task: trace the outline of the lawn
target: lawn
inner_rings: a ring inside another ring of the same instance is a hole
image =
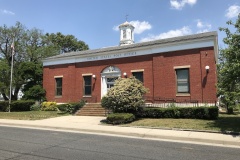
[[[0,112],[0,119],[7,119],[24,120],[37,120],[50,118],[62,116],[66,115],[70,115],[66,113],[63,113],[55,111],[27,111],[25,112]]]
[[[148,118],[138,120],[128,124],[122,126],[128,126],[147,127],[163,128],[170,129],[189,129],[198,130],[211,131],[226,132],[230,131],[231,132],[240,132],[240,114],[230,115],[221,113],[220,115],[219,113],[219,118],[216,120],[210,120],[190,119],[146,119]]]

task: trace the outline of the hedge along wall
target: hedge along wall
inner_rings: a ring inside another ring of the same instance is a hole
[[[11,111],[30,111],[30,107],[34,104],[35,104],[35,101],[31,100],[21,100],[17,101],[12,101],[11,106]],[[0,111],[4,111],[2,112],[8,111],[9,103],[8,101],[1,101],[0,104]]]
[[[218,108],[216,107],[191,107],[181,108],[175,107],[173,108],[144,108],[143,110],[139,111],[136,113],[136,117],[141,118],[179,118],[204,119],[217,119],[218,117]]]
[[[4,112],[7,111],[9,105],[9,101],[0,101],[0,111]]]

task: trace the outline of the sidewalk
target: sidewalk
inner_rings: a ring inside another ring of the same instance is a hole
[[[141,128],[130,127],[126,127],[107,125],[103,125],[99,122],[106,117],[101,117],[79,116],[62,116],[62,117],[40,120],[31,121],[29,120],[14,120],[0,119],[0,125],[27,127],[50,129],[55,129],[68,130],[85,132],[100,133],[112,134],[117,135],[131,136],[141,138],[153,138],[169,140],[185,141],[202,143],[215,144],[226,146],[232,145],[235,146],[240,147],[240,135],[230,135],[218,133],[199,132],[191,131],[167,130],[163,129]]]

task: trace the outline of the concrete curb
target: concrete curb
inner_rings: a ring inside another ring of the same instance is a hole
[[[130,132],[124,132],[116,130],[115,131],[111,130],[94,129],[78,128],[67,127],[51,126],[40,125],[22,124],[18,124],[10,123],[0,122],[0,126],[1,125],[12,127],[29,127],[32,129],[47,129],[51,130],[51,129],[67,131],[74,131],[85,132],[96,133],[107,134],[123,136],[130,136],[140,138],[150,138],[166,140],[172,140],[181,141],[194,142],[211,144],[226,145],[235,146],[240,147],[240,137],[238,141],[230,141],[222,139],[223,140],[215,139],[207,139],[203,137],[195,138],[197,137],[192,137],[190,136],[191,132],[194,133],[198,133],[191,130],[188,136],[186,137],[175,135],[176,136],[168,135],[154,134],[154,130],[160,129],[158,128],[148,128],[149,130],[153,132],[153,133],[148,132],[142,133],[131,132],[131,130],[128,131]]]
[[[198,132],[213,133],[222,134],[231,135],[235,136],[234,135],[238,136],[236,135],[240,135],[240,132],[224,131],[225,132],[216,131],[206,130],[202,130],[186,129],[175,128],[159,127],[154,127],[138,126],[123,126],[126,127],[141,128],[156,129],[166,130],[181,131],[187,131]]]

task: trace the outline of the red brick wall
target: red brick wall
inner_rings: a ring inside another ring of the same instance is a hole
[[[66,102],[76,102],[83,98],[83,81],[82,74],[91,73],[97,76],[92,81],[92,97],[96,97],[98,102],[101,100],[101,73],[103,69],[109,66],[115,66],[119,68],[123,74],[125,71],[129,77],[131,74],[131,70],[144,69],[144,83],[145,87],[149,88],[149,92],[147,96],[161,97],[179,99],[189,99],[201,101],[211,100],[212,101],[216,100],[216,67],[213,48],[207,48],[188,50],[157,54],[142,56],[123,58],[80,63],[74,64],[50,66],[44,67],[43,85],[47,92],[47,101]],[[176,78],[174,66],[184,66],[186,65],[190,65],[189,71],[190,79],[190,96],[176,96]],[[54,76],[60,76],[63,75],[63,93],[62,97],[55,97],[55,81]],[[205,69],[206,64],[210,66],[210,70],[207,75]]]

